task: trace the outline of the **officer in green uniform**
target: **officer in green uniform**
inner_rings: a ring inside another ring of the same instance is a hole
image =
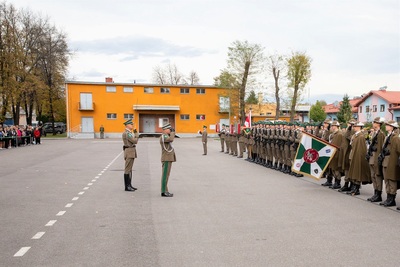
[[[385,134],[381,131],[381,127],[384,122],[384,118],[376,117],[373,122],[373,133],[371,143],[368,149],[367,160],[369,160],[369,164],[371,173],[371,178],[373,183],[374,191],[374,195],[366,200],[373,202],[378,202],[382,201],[382,188],[383,184],[382,171],[378,163],[378,157],[381,153],[385,138]]]
[[[134,162],[134,160],[137,156],[136,149],[136,145],[138,142],[139,135],[134,127],[133,123],[131,119],[124,122],[126,128],[122,135],[123,145],[125,164],[124,175],[125,191],[134,191],[138,189],[131,185],[132,177],[132,169]],[[132,132],[133,129],[133,134]]]
[[[221,151],[219,152],[224,152],[225,148],[224,150],[225,144],[225,123],[224,125],[223,123],[220,131],[218,135],[219,135],[221,144]]]
[[[161,183],[161,197],[173,197],[173,194],[168,192],[168,182],[170,174],[172,163],[176,161],[176,157],[174,149],[171,144],[174,140],[175,136],[175,131],[169,123],[162,127],[163,132],[160,137],[161,153],[162,170]]]

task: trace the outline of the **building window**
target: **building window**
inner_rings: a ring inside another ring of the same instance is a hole
[[[124,93],[133,93],[133,87],[124,87],[123,90]]]
[[[377,105],[373,105],[373,112],[377,112]]]
[[[92,93],[80,93],[80,107],[79,105],[80,110],[93,110],[93,104],[92,97]]]
[[[196,94],[205,94],[205,88],[196,88]]]
[[[167,94],[171,93],[170,92],[170,88],[165,88],[161,87],[160,89],[160,93]]]
[[[150,87],[144,87],[144,93],[154,93],[154,88]]]
[[[384,112],[385,110],[385,105],[380,105],[380,112]]]
[[[180,93],[183,94],[189,94],[189,88],[180,88]]]
[[[132,114],[124,114],[124,120],[127,120],[135,118],[134,117],[134,115]]]
[[[205,115],[203,114],[197,114],[196,116],[196,120],[205,120]]]
[[[370,112],[370,110],[369,106],[366,106],[366,108],[365,112],[368,113]]]
[[[186,114],[181,114],[180,117],[181,120],[189,120],[190,119],[190,115]]]
[[[106,88],[106,92],[116,92],[116,87],[114,86],[107,86]]]
[[[107,119],[117,119],[117,114],[115,113],[107,113]]]
[[[362,106],[360,106],[359,109],[359,113],[362,113]]]

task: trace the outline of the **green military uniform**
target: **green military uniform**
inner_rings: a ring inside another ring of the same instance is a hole
[[[124,174],[125,191],[134,191],[138,189],[134,187],[133,187],[131,183],[132,179],[132,169],[134,162],[134,160],[137,156],[136,149],[136,145],[138,142],[139,135],[136,131],[136,129],[133,134],[130,129],[126,128],[123,134],[122,135],[124,154],[125,165]],[[125,122],[126,127],[132,127],[127,125],[133,125],[133,123],[131,119]]]
[[[174,149],[172,146],[172,142],[174,141],[175,135],[175,131],[169,123],[162,127],[164,133],[160,136],[161,154],[162,169],[161,182],[161,196],[166,197],[171,197],[174,195],[168,192],[168,184],[172,163],[176,161],[176,157]],[[170,130],[169,134],[167,130]]]
[[[341,149],[343,151],[344,155],[342,165],[342,167],[344,171],[345,178],[345,183],[343,187],[338,190],[340,192],[347,192],[351,191],[351,187],[352,187],[349,175],[350,161],[349,157],[350,157],[351,146],[350,142],[351,138],[354,134],[355,133],[353,128],[352,128],[356,121],[352,119],[348,122],[348,126],[346,129],[344,134],[344,138],[342,138],[342,142]]]
[[[386,188],[387,198],[384,202],[379,204],[386,206],[386,207],[395,206],[396,204],[395,200],[398,187],[398,184],[400,180],[400,168],[399,164],[400,152],[400,139],[398,130],[399,126],[397,122],[391,120],[385,123],[386,125],[386,129],[388,133],[385,139],[381,154],[382,163],[382,167]]]
[[[374,195],[366,200],[373,202],[378,202],[382,201],[382,192],[383,178],[381,168],[378,163],[378,157],[381,153],[385,138],[384,134],[380,128],[384,121],[384,118],[378,118],[380,117],[374,119],[373,124],[374,129],[372,137],[370,146],[369,146],[367,155],[367,159],[369,159],[369,165],[371,173],[371,179],[373,183],[374,191]]]
[[[369,169],[369,165],[365,158],[367,153],[367,151],[364,132],[362,131],[363,123],[359,122],[354,125],[356,133],[352,137],[350,144],[352,146],[349,157],[350,159],[349,178],[350,176],[353,184],[352,190],[347,194],[355,195],[360,195],[359,189],[361,184],[371,183],[371,174]]]
[[[224,146],[225,148],[225,124],[222,124],[221,130],[220,131],[218,135],[219,135],[221,144],[221,151],[219,152],[223,152],[225,151]]]
[[[199,132],[202,136],[203,151],[203,155],[207,155],[207,141],[208,135],[207,130],[207,126],[204,125],[203,127],[203,131],[201,132],[200,130]]]

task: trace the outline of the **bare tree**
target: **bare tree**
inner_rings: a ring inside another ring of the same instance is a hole
[[[268,56],[268,68],[271,73],[272,71],[272,74],[274,79],[275,93],[276,107],[276,111],[275,120],[279,119],[280,111],[280,88],[279,84],[280,80],[282,77],[280,75],[283,70],[284,72],[285,64],[284,57],[281,55],[275,54]]]
[[[191,85],[198,85],[200,80],[198,75],[197,72],[196,73],[193,69],[189,74],[188,81],[190,82],[187,82]]]
[[[164,69],[161,67],[157,65],[157,66],[153,68],[153,82],[157,84],[167,84],[167,76]]]
[[[172,64],[168,64],[167,67],[167,72],[169,79],[169,83],[175,85],[181,84],[185,82],[183,80],[183,76],[180,72],[175,64],[171,65]]]

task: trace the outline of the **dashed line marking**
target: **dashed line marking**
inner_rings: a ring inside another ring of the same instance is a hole
[[[65,214],[67,212],[65,211],[60,211],[60,212],[55,215],[57,216],[61,216]]]
[[[44,226],[53,226],[57,221],[58,220],[51,220]]]
[[[73,206],[73,203],[69,203],[64,207],[69,208]]]
[[[84,187],[83,190],[88,190],[90,188],[88,187]]]
[[[32,247],[22,247],[15,255],[14,253],[14,257],[20,257],[24,256],[24,254]]]
[[[97,181],[94,179],[90,181],[95,182]]]
[[[80,192],[77,194],[82,195],[86,192],[81,191],[83,192]]]
[[[93,183],[88,183],[88,187],[89,186],[93,185]]]
[[[39,239],[46,233],[44,232],[39,232],[35,234],[32,238],[33,239]]]
[[[103,173],[99,173],[98,176],[101,176],[102,174]]]
[[[79,197],[75,197],[71,200],[74,201],[75,201],[79,199]]]
[[[99,177],[100,176],[95,176],[95,179],[98,179]]]

